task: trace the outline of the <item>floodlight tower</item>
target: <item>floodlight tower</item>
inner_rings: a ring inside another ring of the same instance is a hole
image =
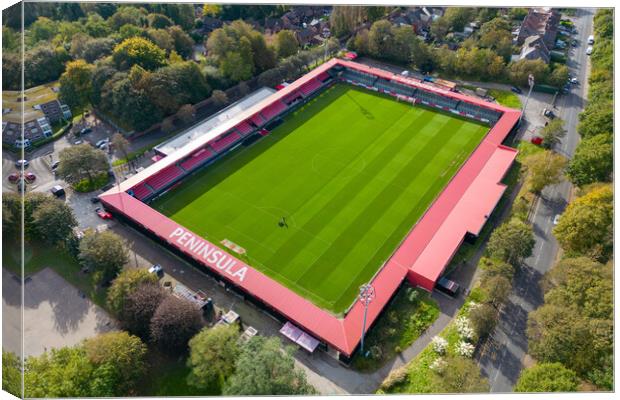
[[[361,341],[361,353],[363,357],[364,351],[364,339],[366,328],[367,310],[369,305],[375,297],[375,292],[374,287],[370,284],[365,284],[360,287],[359,299],[364,306],[364,310],[362,330]]]
[[[529,88],[527,96],[520,115],[519,120],[517,125],[520,125],[522,119],[526,109],[533,87],[535,83],[534,75],[530,74],[529,74],[528,78],[528,82]]]
[[[327,59],[328,43],[331,33],[329,28],[325,27],[322,32],[322,35],[325,39],[324,61]]]

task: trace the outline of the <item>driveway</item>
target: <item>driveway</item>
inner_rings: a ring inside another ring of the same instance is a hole
[[[34,274],[25,282],[23,317],[24,356],[39,355],[48,349],[75,345],[87,338],[115,329],[115,323],[104,310],[94,304],[74,287],[68,283],[51,269],[46,268]],[[19,354],[21,344],[19,339],[21,330],[19,314],[21,302],[21,283],[10,272],[3,268],[2,272],[3,286],[3,349]]]

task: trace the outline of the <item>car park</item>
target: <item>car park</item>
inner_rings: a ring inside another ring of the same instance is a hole
[[[36,179],[36,175],[34,173],[30,172],[29,172],[27,173],[26,173],[24,177],[25,177],[26,181],[30,183],[35,181]]]
[[[29,166],[29,161],[22,159],[15,161],[15,165],[17,168],[21,168],[23,166],[25,168]]]
[[[112,219],[112,214],[99,207],[95,209],[96,214],[102,219],[105,220]]]
[[[446,294],[452,297],[456,297],[458,294],[460,287],[457,283],[446,278],[441,277],[437,282],[436,287],[437,290]]]
[[[11,173],[8,177],[9,182],[14,183],[16,183],[19,179],[20,175],[17,173]]]

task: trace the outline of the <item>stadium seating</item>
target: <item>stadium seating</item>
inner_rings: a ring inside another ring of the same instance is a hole
[[[134,197],[140,200],[142,200],[147,196],[153,192],[143,183],[141,183],[136,186],[132,188],[133,194],[134,192]]]
[[[422,90],[418,90],[416,96],[419,100],[424,101],[432,105],[442,107],[446,107],[450,109],[456,109],[457,103],[458,105],[458,100],[453,99],[448,97],[433,93],[429,91]]]
[[[400,94],[405,96],[412,97],[415,91],[415,89],[399,83],[390,81],[383,79],[378,79],[375,85],[378,89],[382,89],[382,90],[391,92],[392,93]]]
[[[235,126],[235,129],[240,132],[242,136],[245,136],[252,132],[255,129],[246,121],[244,121],[239,124]]]
[[[299,90],[305,95],[303,96],[307,96],[313,93],[321,87],[321,82],[315,79],[312,79],[312,80],[308,82],[301,86]]]
[[[213,152],[208,149],[204,148],[194,153],[187,159],[180,164],[182,168],[188,171],[201,164],[212,156],[213,156]]]
[[[373,75],[353,70],[347,69],[342,75],[343,79],[349,80],[368,87],[373,87],[377,79],[377,77]]]
[[[250,118],[251,122],[255,124],[258,127],[262,126],[265,122],[263,118],[261,117],[260,113],[258,113],[256,114]]]
[[[324,82],[330,78],[330,75],[326,72],[324,72],[320,74],[315,78],[322,82]]]
[[[489,119],[489,121],[496,121],[500,118],[500,113],[476,105],[461,101],[456,108],[459,112],[475,116],[479,118]]]
[[[267,107],[261,111],[262,116],[268,121],[272,119],[280,114],[284,111],[286,110],[287,106],[283,103],[280,101],[276,101],[276,102]]]
[[[147,179],[145,183],[152,187],[153,189],[158,190],[162,188],[179,176],[183,173],[183,170],[176,165],[172,165],[165,168],[161,171],[155,175]]]
[[[290,105],[293,101],[301,96],[299,92],[297,91],[296,91],[292,93],[283,98],[282,101],[288,105]]]
[[[235,132],[231,132],[219,140],[210,143],[211,147],[218,153],[223,151],[227,149],[233,143],[242,138],[239,134]]]

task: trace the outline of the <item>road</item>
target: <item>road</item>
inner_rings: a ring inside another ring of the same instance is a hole
[[[502,310],[498,325],[479,357],[479,361],[483,374],[488,376],[491,392],[510,392],[517,380],[522,368],[528,365],[526,328],[528,314],[543,303],[543,295],[539,286],[540,279],[552,266],[556,258],[559,248],[552,232],[554,216],[562,212],[570,199],[572,188],[569,182],[565,181],[546,188],[536,205],[531,217],[536,242],[532,256],[525,260],[524,266],[517,272],[513,284],[513,290],[506,305]],[[586,54],[587,38],[592,32],[592,22],[595,9],[578,9],[574,20],[577,30],[578,47],[573,48],[567,64],[572,75],[577,77],[580,83],[566,95],[559,97],[556,103],[556,114],[565,121],[566,135],[554,150],[570,158],[573,154],[580,138],[577,133],[578,115],[584,107],[587,94],[588,58]],[[530,102],[528,110],[533,106]]]

